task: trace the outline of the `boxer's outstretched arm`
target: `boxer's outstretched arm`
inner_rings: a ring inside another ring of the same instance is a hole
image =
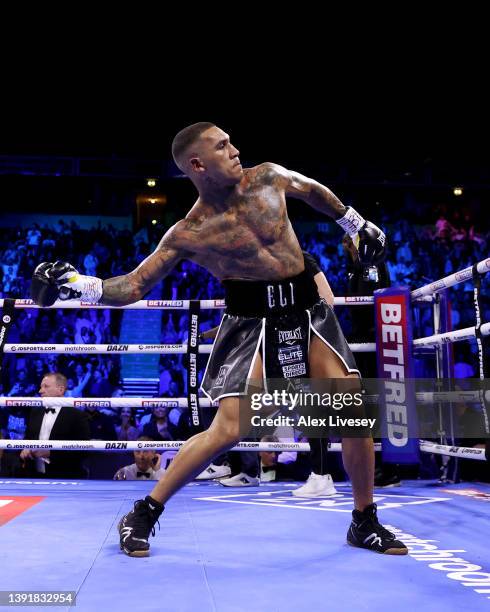
[[[186,254],[176,246],[175,226],[165,234],[154,252],[150,255],[134,270],[128,274],[103,280],[103,292],[100,303],[115,306],[121,306],[133,303],[141,299],[154,286],[170,272]]]
[[[314,180],[274,164],[266,164],[274,175],[278,185],[284,189],[286,195],[303,200],[316,210],[332,217],[353,240],[358,252],[361,263],[368,265],[376,264],[384,260],[386,253],[385,247],[386,237],[380,228],[365,219],[354,209],[350,206],[346,207],[331,190]]]
[[[287,196],[303,200],[316,210],[328,215],[336,220],[342,217],[346,212],[346,207],[341,201],[330,189],[318,182],[299,173],[285,169],[284,167],[274,164],[270,164],[271,169],[277,173],[277,178],[284,188]]]

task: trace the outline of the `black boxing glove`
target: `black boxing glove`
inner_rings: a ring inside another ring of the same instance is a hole
[[[31,282],[30,291],[31,298],[37,305],[42,307],[51,306],[59,297],[59,290],[55,282],[52,281],[48,275],[48,271],[52,268],[53,263],[48,262],[44,262],[39,264],[34,271]]]
[[[382,230],[372,223],[366,220],[351,207],[347,207],[345,215],[336,222],[348,233],[358,251],[359,259],[360,263],[366,265],[374,265],[383,262],[386,256],[386,251],[385,247],[386,241],[386,237]]]
[[[386,259],[386,237],[382,230],[372,223],[368,221],[366,221],[365,225],[358,231],[359,243],[357,247],[361,263],[370,265],[371,264],[380,264]]]
[[[52,306],[57,299],[63,300],[78,299],[85,302],[92,303],[97,303],[102,296],[102,280],[96,277],[81,275],[70,263],[58,261],[54,263],[48,262],[44,262],[38,265],[34,271],[31,283],[31,298],[38,306]]]

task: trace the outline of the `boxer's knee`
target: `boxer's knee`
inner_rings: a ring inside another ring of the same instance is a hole
[[[220,401],[219,408],[215,417],[208,431],[211,436],[223,443],[223,445],[231,445],[238,442],[240,438],[240,403],[238,397],[225,398]]]

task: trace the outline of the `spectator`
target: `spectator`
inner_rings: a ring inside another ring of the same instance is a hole
[[[34,385],[27,380],[27,374],[25,369],[21,369],[17,371],[17,375],[16,380],[14,384],[7,395],[10,397],[17,396],[24,397],[32,395],[35,389]]]
[[[86,415],[71,407],[63,407],[54,403],[52,407],[42,408],[32,408],[25,433],[25,439],[40,440],[89,440],[89,428]],[[20,459],[24,464],[26,471],[26,475],[42,478],[80,478],[87,477],[82,465],[83,454],[76,451],[67,452],[23,449],[20,454]],[[63,397],[66,389],[66,378],[58,372],[47,373],[42,380],[39,393],[43,397]]]
[[[78,384],[75,385],[75,380],[72,378],[68,378],[67,383],[67,389],[65,395],[69,397],[83,397],[83,391],[91,377],[91,368],[92,364],[88,364],[90,367],[85,374],[83,374],[81,379],[77,379]],[[81,368],[83,373],[83,368],[80,366],[76,366]]]
[[[4,438],[13,440],[24,439],[29,413],[29,408],[24,406],[8,406],[0,410],[0,430]]]
[[[41,233],[38,224],[35,224],[28,230],[27,235],[27,244],[31,247],[38,247],[40,243],[41,237]]]
[[[112,394],[112,388],[110,384],[107,379],[103,378],[102,374],[99,368],[96,368],[93,372],[90,382],[87,387],[87,397],[110,397]]]
[[[153,409],[153,413],[148,423],[145,424],[142,431],[143,435],[155,440],[171,440],[175,439],[172,434],[176,435],[177,428],[168,420],[168,408],[160,405],[156,405]]]
[[[43,377],[47,373],[47,369],[46,365],[41,357],[36,357],[33,362],[30,371],[30,378],[35,386],[35,387],[39,388]]]
[[[140,434],[139,430],[136,425],[133,408],[129,407],[121,407],[119,410],[119,424],[115,427],[117,438],[117,440],[125,440],[129,441],[133,440],[137,440]]]
[[[190,418],[188,410],[182,410],[175,408],[169,411],[167,407],[155,405],[151,415],[145,415],[140,422],[140,428],[143,434],[153,438],[155,440],[186,440],[191,434]]]
[[[165,358],[163,363],[160,367],[159,388],[159,397],[167,397],[168,392],[170,383],[172,381],[171,374],[169,370],[169,361]]]
[[[118,470],[114,476],[114,480],[159,480],[165,471],[161,466],[161,455],[153,450],[139,450],[134,452],[135,463],[123,467]],[[137,441],[153,441],[148,436],[140,436]]]
[[[460,343],[455,349],[456,354],[454,368],[454,378],[470,378],[475,376],[475,369],[473,365],[477,360],[476,356],[472,355],[470,347],[467,343]]]
[[[88,418],[90,430],[90,439],[101,440],[107,440],[111,441],[116,439],[116,432],[111,418],[99,411],[97,403],[89,400],[86,404],[85,411]]]
[[[84,262],[85,273],[90,276],[97,276],[97,267],[99,262],[92,250],[84,258]]]
[[[297,458],[293,461],[285,461],[285,456],[289,454],[272,451],[263,451],[259,452],[260,462],[260,482],[281,481],[295,480],[304,481],[309,471],[308,458],[308,453],[297,453]],[[279,438],[274,435],[266,435],[261,438],[261,442],[280,442]],[[332,495],[336,492],[334,488],[334,493],[329,493]]]

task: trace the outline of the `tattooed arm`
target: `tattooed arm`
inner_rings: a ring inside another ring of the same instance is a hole
[[[186,225],[184,219],[172,227],[164,236],[155,251],[134,270],[128,274],[108,279],[104,281],[98,277],[82,275],[70,263],[58,260],[54,263],[44,262],[38,265],[34,271],[31,283],[31,297],[36,304],[44,307],[53,305],[57,299],[64,300],[75,299],[94,304],[100,303],[115,306],[124,306],[138,301],[160,280],[165,277],[180,260],[192,254],[189,248],[193,239],[192,231],[188,230],[186,236],[182,230]],[[187,226],[192,227],[192,223],[187,222]]]
[[[100,303],[115,306],[121,306],[133,303],[139,300],[154,286],[169,273],[181,259],[185,256],[185,252],[176,245],[176,226],[172,226],[163,237],[154,252],[150,255],[134,270],[128,274],[108,279],[103,281],[103,292]]]
[[[384,261],[386,254],[385,246],[386,238],[382,230],[372,223],[364,219],[356,210],[349,206],[345,207],[338,197],[328,188],[314,180],[274,164],[268,164],[271,173],[276,173],[276,183],[284,188],[286,196],[302,199],[316,210],[332,217],[353,240],[362,264],[369,265],[376,264]]]
[[[263,164],[268,166],[271,172],[275,174],[276,183],[284,188],[286,196],[303,200],[315,209],[337,220],[345,214],[346,208],[340,200],[330,189],[316,181],[303,175],[285,168],[276,164]]]

